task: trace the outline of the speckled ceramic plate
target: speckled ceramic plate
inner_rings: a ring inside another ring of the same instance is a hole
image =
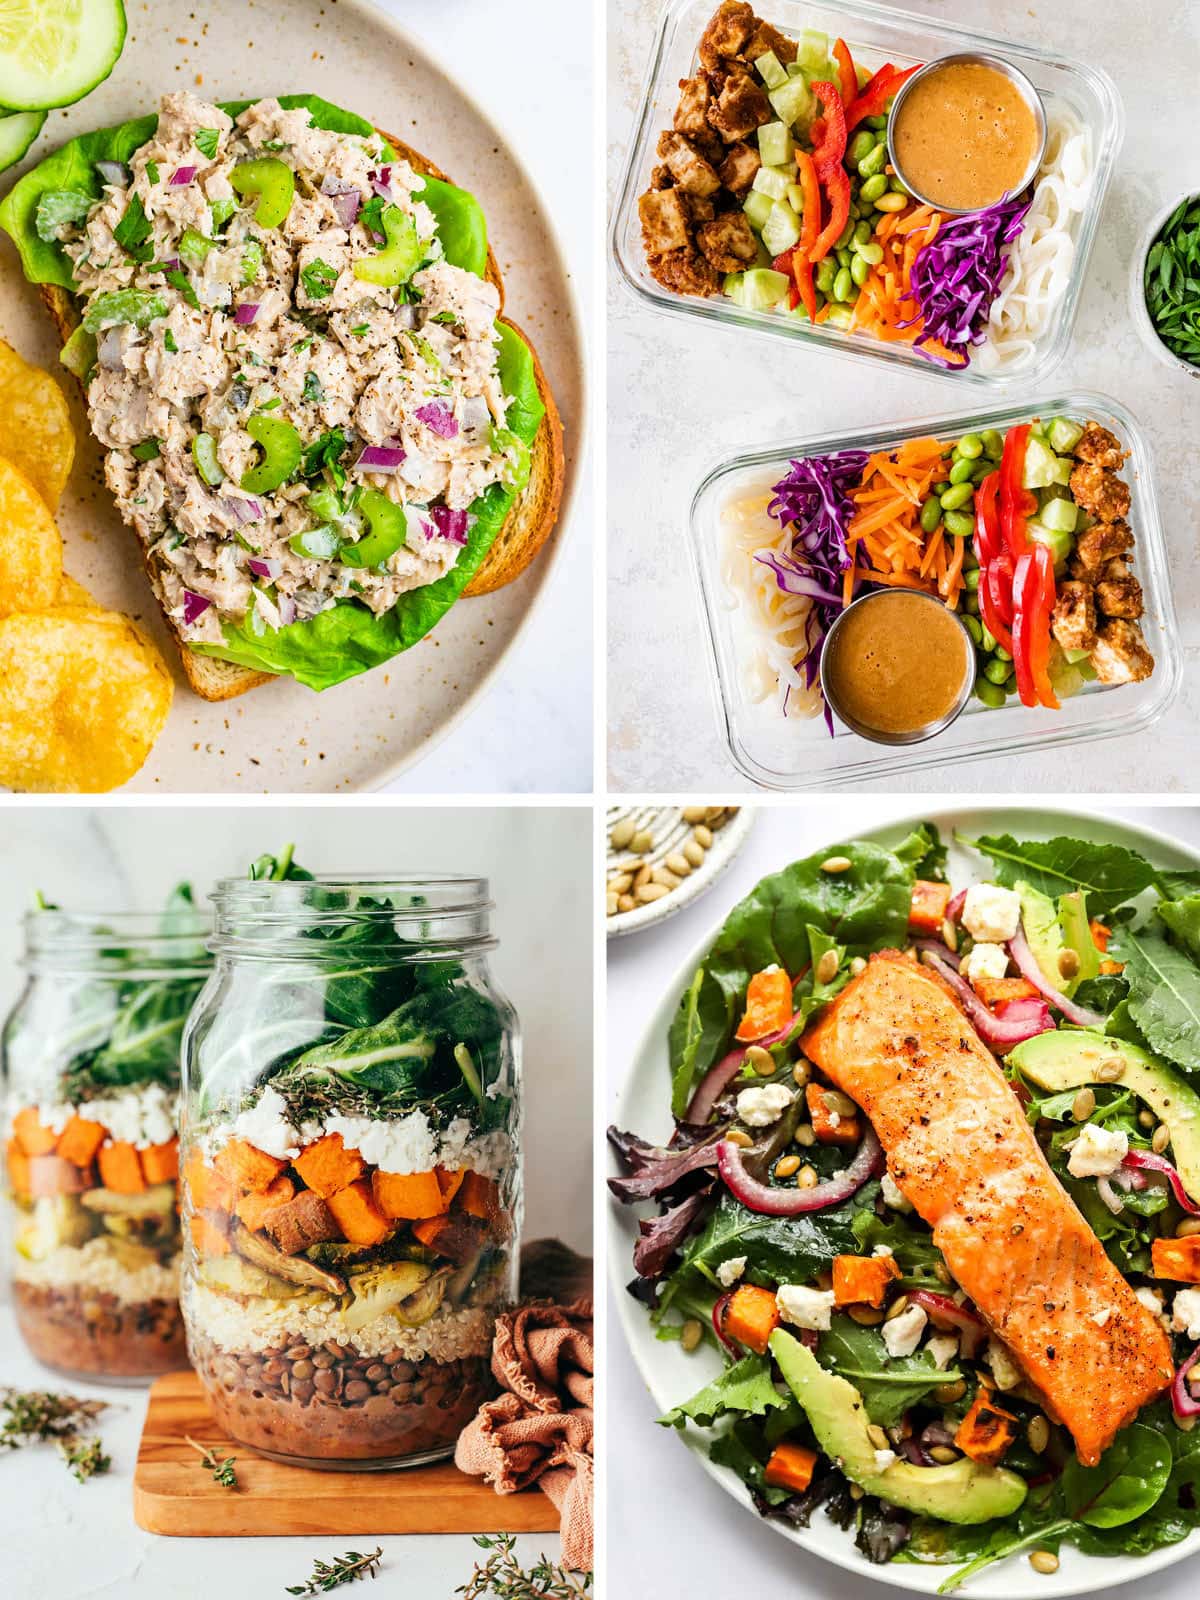
[[[79,442],[76,466],[58,513],[69,571],[107,604],[140,620],[156,638],[176,678],[176,697],[167,728],[129,790],[145,792],[340,792],[376,789],[417,760],[455,724],[485,688],[526,621],[561,548],[582,444],[584,397],[582,333],[567,272],[541,199],[495,127],[421,46],[365,0],[215,0],[198,8],[176,0],[149,5],[133,0],[126,48],[112,76],[82,102],[51,116],[20,172],[67,139],[90,129],[116,124],[154,108],[162,91],[185,87],[218,101],[290,92],[315,92],[398,134],[481,200],[504,281],[506,310],[528,334],[544,365],[565,425],[566,489],[557,534],[522,579],[492,595],[462,599],[423,642],[374,671],[318,695],[285,678],[221,705],[203,702],[190,691],[140,565],[134,534],[120,520],[103,483],[100,450],[90,438],[78,392],[66,381]],[[28,358],[58,373],[56,336],[8,241],[0,249],[0,334]]]

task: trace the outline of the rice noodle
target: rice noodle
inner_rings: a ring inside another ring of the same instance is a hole
[[[1057,115],[1049,125],[1046,153],[1023,229],[1011,248],[1008,266],[988,319],[988,338],[975,354],[976,368],[989,373],[1015,370],[1031,358],[1069,284],[1074,262],[1078,222],[1090,199],[1094,166],[1091,131],[1070,113]]]
[[[766,512],[773,493],[765,489],[729,499],[722,512],[721,578],[731,609],[738,609],[745,624],[738,651],[739,666],[747,698],[755,705],[774,699],[784,716],[812,718],[823,709],[819,686],[805,687],[803,665],[808,649],[807,625],[813,606],[808,598],[781,591],[772,570],[754,557],[765,550],[780,558],[792,556],[793,526],[781,527]]]

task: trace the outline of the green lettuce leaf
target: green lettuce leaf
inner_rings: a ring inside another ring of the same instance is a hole
[[[957,1366],[939,1370],[927,1348],[906,1356],[894,1357],[889,1354],[877,1329],[857,1324],[849,1316],[833,1317],[831,1328],[820,1335],[817,1354],[822,1365],[845,1378],[859,1390],[871,1421],[885,1427],[895,1425],[906,1410],[942,1384],[954,1382],[963,1375]]]
[[[1128,1012],[1152,1050],[1191,1072],[1200,1071],[1200,970],[1185,952],[1148,931],[1121,927],[1115,934],[1109,951],[1125,965],[1124,977],[1129,985]]]
[[[749,1274],[758,1273],[774,1283],[809,1283],[821,1271],[830,1268],[835,1255],[856,1253],[857,1245],[853,1224],[857,1212],[851,1203],[820,1212],[801,1213],[793,1217],[773,1217],[750,1211],[725,1190],[702,1232],[689,1240],[676,1276],[682,1278],[700,1271],[710,1278],[721,1264],[734,1257],[747,1256]]]
[[[657,1420],[661,1425],[681,1428],[688,1419],[707,1428],[718,1418],[730,1412],[761,1417],[771,1410],[786,1410],[791,1402],[774,1388],[769,1360],[763,1356],[747,1355],[686,1401],[674,1407]]]
[[[1200,961],[1200,894],[1192,894],[1177,900],[1160,902],[1156,909],[1159,916],[1166,925],[1176,943],[1189,953],[1193,959]]]
[[[1157,869],[1136,852],[1115,844],[1097,844],[1061,836],[1046,840],[1018,841],[1008,834],[970,839],[957,834],[959,840],[991,857],[998,883],[1011,888],[1021,881],[1051,898],[1080,888],[1086,892],[1089,914],[1102,918],[1155,883]]]

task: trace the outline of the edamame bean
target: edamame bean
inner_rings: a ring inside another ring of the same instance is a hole
[[[961,485],[969,479],[973,470],[974,464],[970,459],[959,459],[954,462],[949,475],[950,485]]]
[[[892,174],[889,178],[889,185],[890,191],[904,196],[906,200],[910,200],[914,198],[912,192],[898,175]]]
[[[982,628],[977,618],[969,614],[963,617],[964,624],[976,646],[982,645]]]
[[[960,482],[952,486],[941,498],[942,512],[958,512],[971,503],[974,496],[974,487],[969,483]]]
[[[886,131],[888,120],[887,116],[883,114],[878,114],[865,119],[865,125],[869,128],[876,131]]]
[[[872,205],[876,205],[879,199],[888,193],[888,179],[881,172],[865,180],[860,190],[860,201]]]
[[[996,645],[996,641],[994,636],[985,624],[982,628],[983,639],[982,640],[982,648],[986,654],[991,655],[994,650]]]
[[[1004,440],[1003,435],[995,429],[987,429],[980,435],[985,453],[994,460],[999,460],[1003,454]]]
[[[838,270],[835,261],[827,257],[818,264],[815,278],[816,286],[822,295],[829,296]]]
[[[875,146],[868,155],[857,163],[859,177],[865,180],[882,173],[887,161],[887,152],[886,145],[881,144]]]
[[[854,255],[850,265],[850,272],[853,283],[861,288],[866,283],[871,271],[871,265],[859,255]]]
[[[836,242],[835,248],[840,250],[848,247],[853,236],[855,224],[849,220]]]
[[[978,434],[968,434],[960,439],[956,447],[956,452],[959,456],[972,460],[978,459],[983,453],[983,442]]]
[[[858,255],[872,266],[877,266],[882,262],[884,254],[883,247],[877,243],[871,242],[856,248]]]
[[[904,210],[909,203],[906,195],[894,192],[890,192],[882,195],[874,202],[877,210],[887,213],[895,213]]]
[[[935,484],[932,492],[940,499],[940,496],[952,486],[948,478]]]
[[[858,204],[852,200],[850,204],[848,215],[851,220],[858,221],[862,215],[862,211]]]
[[[981,676],[975,681],[974,692],[977,698],[987,707],[997,709],[1004,705],[1006,696],[1002,687]]]
[[[849,247],[842,247],[835,250],[834,254],[837,265],[841,267],[849,268],[852,257],[852,253]]]
[[[1017,681],[1015,671],[1012,671],[1006,681],[1004,687],[1007,695],[1015,692],[1017,687]]]
[[[996,464],[987,457],[982,457],[977,461],[973,463],[973,470],[970,477],[970,481],[977,485],[992,472],[996,470]]]
[[[854,134],[849,146],[848,153],[851,163],[856,166],[869,155],[876,145],[876,141],[869,129],[863,128]]]
[[[838,272],[833,285],[833,299],[844,303],[850,301],[853,282],[849,269],[843,266]]]
[[[966,595],[964,601],[964,605],[967,613],[977,616],[979,612],[979,602],[977,594],[970,590]]]
[[[991,683],[1003,686],[1009,675],[1010,668],[1008,663],[994,659],[989,660],[984,668],[984,675]]]
[[[943,506],[943,520],[946,531],[957,537],[970,537],[974,532],[974,517],[958,510],[946,510]]]
[[[978,589],[980,578],[980,569],[975,568],[964,572],[964,583],[967,590],[973,593]]]
[[[860,221],[854,231],[852,247],[861,246],[870,243],[873,236],[873,231],[870,224],[865,221]]]
[[[940,505],[937,499],[931,496],[923,502],[920,514],[920,524],[923,531],[927,534],[932,534],[940,523],[942,514]]]
[[[992,654],[1003,663],[1011,663],[1013,659],[1012,655],[1002,646],[997,644]]]

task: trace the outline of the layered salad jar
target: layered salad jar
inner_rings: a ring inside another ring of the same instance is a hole
[[[162,915],[126,913],[83,915],[43,905],[26,919],[26,986],[0,1038],[5,1072],[6,1188],[11,1234],[12,1289],[18,1325],[30,1350],[42,1362],[65,1373],[121,1381],[146,1379],[188,1364],[179,1298],[180,1236],[177,1199],[180,1050],[185,1020],[211,969],[205,941],[210,926],[184,885]]]
[[[515,1298],[521,1205],[517,1029],[513,1011],[491,981],[488,885],[479,878],[312,879],[284,857],[259,861],[249,879],[223,881],[216,891],[215,970],[190,1023],[185,1043],[182,1196],[185,1232],[184,1307],[191,1356],[217,1421],[230,1437],[276,1460],[335,1468],[391,1467],[445,1457],[490,1389],[489,1358],[496,1315]]]

